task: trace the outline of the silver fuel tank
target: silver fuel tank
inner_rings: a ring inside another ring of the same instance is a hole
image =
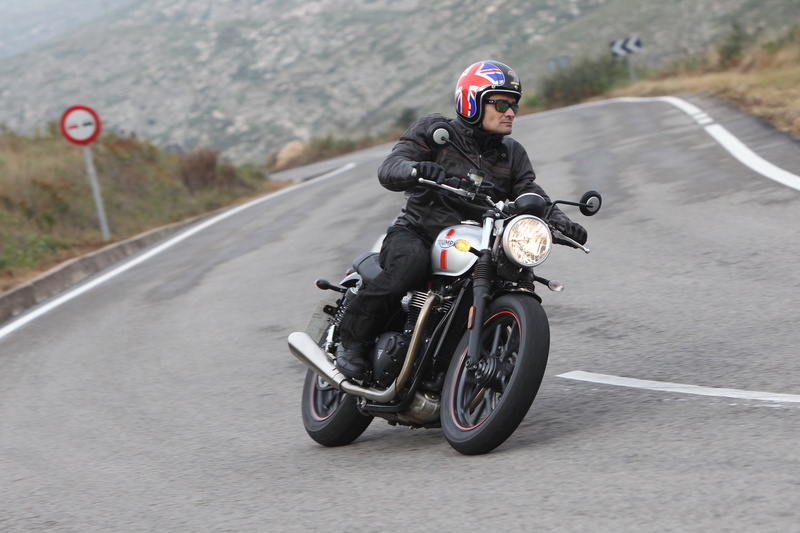
[[[458,251],[455,247],[455,242],[461,239],[468,241],[473,248],[481,249],[482,227],[478,225],[462,224],[448,227],[441,231],[431,249],[431,260],[433,274],[438,275],[458,276],[466,272],[478,259],[473,253]]]

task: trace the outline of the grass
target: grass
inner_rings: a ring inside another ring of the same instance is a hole
[[[63,140],[54,122],[45,131],[24,136],[0,127],[0,292],[6,291],[63,261],[97,249],[107,244],[101,236],[96,210],[81,148]],[[216,150],[204,148],[183,154],[169,153],[136,136],[106,133],[91,146],[113,242],[125,239],[147,230],[209,212],[244,199],[259,195],[284,185],[269,180],[265,171],[252,166],[234,167],[219,158]]]

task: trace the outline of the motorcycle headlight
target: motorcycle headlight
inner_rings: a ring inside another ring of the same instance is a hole
[[[503,234],[503,248],[508,258],[514,263],[522,267],[533,267],[542,263],[549,255],[552,245],[552,236],[547,224],[540,219],[530,215],[523,215],[517,217],[507,224]]]

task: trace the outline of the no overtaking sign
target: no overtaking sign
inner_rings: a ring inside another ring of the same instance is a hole
[[[101,128],[101,123],[98,115],[94,110],[86,106],[78,105],[69,108],[63,113],[60,124],[61,131],[65,138],[71,142],[81,145],[85,145],[90,143],[96,139],[100,132]]]
[[[89,178],[92,188],[102,234],[106,241],[110,241],[110,235],[104,209],[103,203],[89,144],[97,138],[101,130],[101,123],[98,114],[92,109],[86,106],[78,105],[68,108],[62,115],[60,123],[61,132],[67,140],[75,144],[82,145]]]

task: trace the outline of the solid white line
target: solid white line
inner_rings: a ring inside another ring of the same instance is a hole
[[[708,387],[674,383],[644,380],[578,371],[573,371],[556,376],[564,378],[595,383],[642,389],[655,391],[690,394],[750,400],[756,400],[787,403],[800,403],[800,395],[787,394]]]
[[[533,114],[528,116],[533,117],[566,112],[573,110],[616,103],[635,103],[662,102],[671,104],[690,116],[703,126],[706,132],[739,161],[752,170],[781,184],[800,191],[800,177],[785,170],[763,159],[722,126],[718,124],[710,124],[714,121],[706,113],[696,106],[677,97],[668,96],[660,97],[623,97],[597,101]]]
[[[90,290],[149,259],[184,240],[221,221],[252,207],[274,198],[333,177],[354,168],[356,164],[351,162],[344,166],[314,179],[302,182],[298,184],[261,197],[226,211],[210,219],[195,226],[141,255],[98,277],[93,280],[66,293],[22,316],[0,329],[0,339],[39,317]]]
[[[767,161],[756,154],[727,130],[718,124],[714,124],[705,127],[706,132],[711,136],[737,159],[744,164],[759,173],[777,182],[794,189],[800,191],[800,177],[782,169]]]

